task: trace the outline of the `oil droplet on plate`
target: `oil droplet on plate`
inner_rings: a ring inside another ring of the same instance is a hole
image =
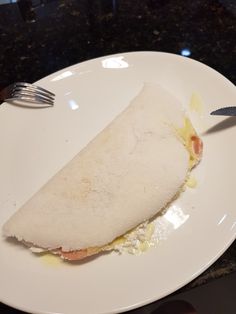
[[[191,110],[197,112],[198,114],[202,114],[203,112],[204,107],[203,104],[201,97],[196,93],[193,93],[191,97],[190,104],[189,106]]]
[[[49,253],[45,253],[40,256],[41,261],[45,264],[51,266],[57,266],[61,264],[63,262],[60,257],[54,255]]]
[[[190,176],[187,181],[186,184],[187,187],[192,188],[196,188],[197,184],[197,182],[196,178],[195,178],[192,176]]]

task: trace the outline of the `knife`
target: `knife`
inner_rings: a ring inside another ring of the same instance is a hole
[[[227,107],[221,108],[211,112],[210,114],[213,115],[231,116],[236,116],[236,106],[229,106],[231,107]]]

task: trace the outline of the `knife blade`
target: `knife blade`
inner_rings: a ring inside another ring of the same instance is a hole
[[[213,115],[231,116],[236,116],[236,106],[229,106],[231,107],[227,107],[221,108],[211,112],[210,114]]]

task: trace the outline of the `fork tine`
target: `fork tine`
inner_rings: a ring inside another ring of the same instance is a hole
[[[42,104],[47,104],[52,106],[54,105],[53,101],[49,100],[46,99],[40,96],[36,96],[36,95],[33,96],[25,95],[17,93],[15,95],[10,98],[6,99],[9,100],[20,100],[30,102]]]
[[[28,92],[37,93],[43,96],[47,97],[51,99],[54,99],[55,96],[52,96],[52,95],[41,90],[34,87],[22,87],[18,86],[13,88],[15,89],[13,90],[19,91],[23,90]]]
[[[21,96],[14,98],[9,98],[5,99],[5,102],[14,101],[22,101],[26,103],[26,102],[32,104],[36,104],[40,106],[48,106],[53,107],[53,103],[51,102],[41,101],[34,98],[20,97]]]
[[[13,93],[15,94],[10,97],[14,98],[21,97],[21,98],[37,100],[41,102],[45,102],[47,103],[54,104],[54,101],[51,99],[46,98],[41,96],[37,94],[22,93],[16,92],[17,93]]]
[[[52,96],[55,96],[55,94],[41,87],[31,84],[24,82],[18,82],[14,84],[16,88],[17,87],[25,87],[33,89],[40,90],[43,92]]]
[[[53,101],[43,98],[40,96],[31,96],[27,95],[17,94],[13,97],[11,98],[17,99],[18,99],[18,98],[23,100],[24,99],[30,101],[42,103],[45,103],[53,105],[54,104]]]
[[[53,106],[54,104],[54,98],[55,94],[40,87],[28,83],[20,82],[18,83],[19,82],[9,85],[2,90],[0,92],[0,105],[3,101],[18,100],[23,101],[31,103],[37,103],[41,105]]]
[[[24,88],[20,88],[18,87],[13,90],[12,95],[15,95],[13,94],[17,92],[20,93],[30,95],[36,95],[44,97],[49,100],[54,100],[54,97],[50,95],[40,91],[36,90],[28,89],[27,87],[27,89],[23,87]]]

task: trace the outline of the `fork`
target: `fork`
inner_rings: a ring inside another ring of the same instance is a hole
[[[13,101],[17,100],[41,105],[53,106],[55,94],[41,87],[31,84],[23,82],[17,82],[8,86],[2,90],[0,92],[0,105],[5,101]]]

